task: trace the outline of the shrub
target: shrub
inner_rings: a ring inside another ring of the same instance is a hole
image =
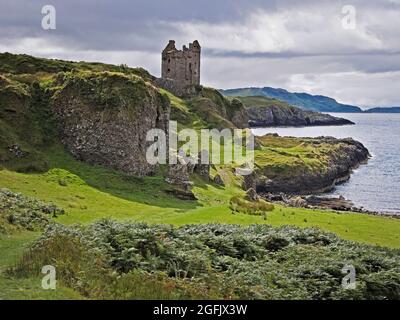
[[[256,201],[249,201],[239,196],[235,196],[230,199],[229,206],[230,210],[231,208],[232,213],[238,212],[247,214],[252,215],[259,215],[257,216],[265,215],[266,212],[273,211],[275,206],[271,204],[262,199],[260,199]]]
[[[149,225],[142,223],[121,223],[109,220],[103,220],[85,227],[81,226],[69,227],[54,224],[47,227],[43,234],[10,272],[16,276],[37,275],[42,265],[51,264],[56,266],[60,281],[91,298],[118,299],[307,299],[400,299],[400,251],[364,245],[342,240],[334,235],[315,229],[303,229],[287,226],[276,229],[266,225],[255,225],[244,227],[233,225],[188,225],[178,228],[166,225]],[[356,290],[346,290],[341,286],[343,265],[353,264],[356,269]]]
[[[3,221],[0,231],[4,233],[8,230],[18,228],[22,228],[33,231],[42,229],[51,222],[51,218],[64,214],[64,210],[52,204],[48,204],[36,199],[24,196],[18,193],[14,193],[6,189],[0,189],[0,222]]]

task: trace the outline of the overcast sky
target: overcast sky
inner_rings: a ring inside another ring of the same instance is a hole
[[[142,66],[156,76],[160,75],[160,53],[170,39],[175,39],[179,47],[196,39],[202,44],[202,84],[219,88],[262,86],[281,87],[291,91],[328,95],[341,102],[363,106],[400,106],[400,0],[382,0],[314,1],[224,0],[109,0],[0,0],[0,52],[26,53],[38,56],[74,60],[102,61],[118,64],[125,63],[131,66]],[[43,5],[53,5],[56,9],[56,30],[46,30],[42,28],[42,9]],[[352,5],[355,9],[355,21],[349,12],[342,12],[344,5]]]

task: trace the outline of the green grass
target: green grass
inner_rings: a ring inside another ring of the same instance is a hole
[[[256,106],[261,107],[269,107],[276,106],[282,108],[291,108],[292,106],[285,102],[280,100],[263,96],[239,96],[237,97],[230,97],[231,99],[236,98],[240,100],[246,107],[252,107]]]
[[[9,276],[5,273],[6,269],[16,263],[30,243],[40,235],[38,233],[25,231],[10,235],[0,235],[0,300],[29,299],[44,299],[48,300],[57,299],[82,299],[82,296],[71,289],[59,285],[56,290],[44,290],[41,286],[41,278],[17,278]]]
[[[270,135],[267,135],[262,137],[258,137],[259,141],[262,146],[260,150],[255,150],[255,163],[263,172],[267,176],[271,178],[278,177],[282,178],[287,176],[288,180],[296,175],[301,175],[307,172],[311,174],[324,172],[328,169],[332,158],[340,156],[343,152],[341,143],[333,144],[323,143],[315,145],[315,141],[305,138],[282,137]]]
[[[318,227],[324,230],[333,232],[345,239],[384,246],[400,248],[400,220],[355,213],[339,213],[326,211],[291,208],[276,205],[274,211],[267,213],[266,221],[261,217],[238,213],[233,215],[229,207],[229,201],[232,196],[244,193],[238,186],[222,187],[194,178],[195,186],[193,190],[197,197],[198,201],[186,201],[173,198],[165,192],[169,187],[160,176],[140,178],[130,177],[116,171],[99,166],[92,166],[75,160],[58,147],[47,152],[52,171],[42,174],[27,174],[4,170],[0,170],[0,186],[56,204],[65,210],[66,214],[57,218],[57,222],[68,224],[79,223],[87,223],[105,217],[111,217],[118,220],[145,221],[151,223],[168,223],[177,225],[214,222],[240,224],[266,223],[274,226],[289,225],[304,227]]]
[[[126,81],[139,81],[141,86],[148,86],[153,77],[144,70],[104,64],[41,59],[23,55],[0,54],[0,72],[7,76],[0,77],[1,100],[0,121],[0,162],[4,169],[0,168],[0,188],[5,188],[55,204],[65,210],[66,214],[58,217],[55,221],[64,224],[89,223],[102,218],[180,225],[218,222],[244,225],[255,224],[269,224],[273,226],[291,225],[303,227],[316,227],[333,232],[345,239],[389,247],[400,248],[400,220],[354,213],[339,213],[326,211],[289,208],[278,205],[264,217],[232,212],[229,206],[230,199],[238,195],[243,197],[244,191],[240,189],[241,180],[236,178],[228,167],[212,169],[212,175],[219,174],[228,187],[223,187],[205,182],[196,176],[191,177],[195,183],[193,190],[197,201],[186,201],[173,198],[167,191],[171,188],[161,175],[139,178],[100,166],[95,166],[74,160],[59,144],[47,101],[60,84],[56,80],[56,73],[63,72],[67,81],[77,81],[78,87],[84,89],[81,84],[90,74],[102,72],[100,76],[112,84],[108,92],[98,91],[94,97],[102,104],[119,106],[120,96],[126,95],[139,102],[144,91],[133,92],[126,86]],[[320,170],[325,164],[330,145],[310,145],[305,139],[266,137],[261,138],[262,150],[256,150],[256,164],[265,168],[264,173],[284,175],[290,177],[299,170]],[[25,249],[39,234],[30,232],[18,232],[8,236],[0,235],[0,299],[82,299],[79,294],[60,285],[56,291],[46,291],[40,288],[41,278],[10,278],[3,272],[17,261]],[[242,107],[225,98],[215,90],[203,87],[200,97],[185,101],[160,88],[160,100],[167,95],[171,104],[171,119],[178,121],[181,128],[235,127],[230,121],[232,115]],[[9,148],[14,143],[29,154],[21,158],[10,155]]]
[[[127,74],[134,74],[139,76],[146,80],[150,80],[154,78],[147,71],[142,68],[130,68],[124,65],[113,65],[95,62],[77,62],[52,59],[39,58],[23,54],[0,53],[0,73],[8,74],[8,73],[15,77],[20,81],[28,83],[32,83],[34,81],[47,78],[49,74],[55,74],[59,72],[66,72],[76,70],[82,70],[100,72],[104,71],[117,72],[123,72]]]

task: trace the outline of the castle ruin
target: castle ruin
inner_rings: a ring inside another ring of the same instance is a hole
[[[181,88],[188,86],[200,84],[200,58],[201,48],[199,43],[196,39],[193,43],[190,43],[188,48],[184,45],[182,50],[178,50],[176,49],[174,40],[170,40],[168,44],[162,53],[162,79],[170,79],[177,83]]]

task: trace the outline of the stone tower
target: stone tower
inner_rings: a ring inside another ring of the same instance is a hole
[[[177,82],[179,86],[184,87],[190,85],[200,85],[200,58],[201,48],[197,40],[190,44],[188,49],[185,45],[181,51],[176,49],[174,40],[170,40],[168,44],[162,53],[162,79],[171,79]]]

